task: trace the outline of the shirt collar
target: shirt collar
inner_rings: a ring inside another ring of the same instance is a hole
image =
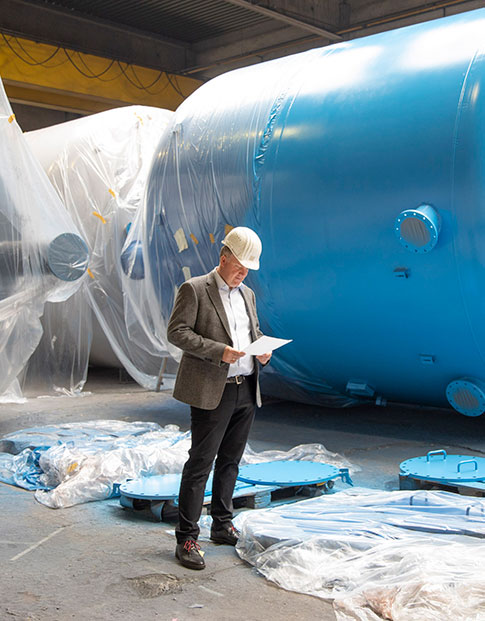
[[[219,289],[221,289],[230,292],[236,290],[240,290],[242,287],[244,283],[242,283],[236,287],[230,289],[226,282],[224,280],[220,275],[217,270],[217,268],[214,268],[213,272]]]

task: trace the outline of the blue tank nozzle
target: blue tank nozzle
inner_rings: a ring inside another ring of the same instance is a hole
[[[89,255],[89,250],[87,245],[82,238],[73,233],[63,233],[50,242],[47,251],[47,264],[49,269],[55,276],[61,280],[70,282],[79,279],[87,270]]]
[[[465,377],[449,383],[446,389],[446,396],[450,404],[455,410],[464,415],[473,417],[482,415],[485,411],[485,381],[478,379]]]
[[[426,253],[432,250],[437,244],[441,227],[441,219],[439,214],[435,208],[427,204],[423,204],[414,209],[409,209],[402,211],[396,219],[394,227],[396,235],[403,246],[409,251],[415,253]]]
[[[142,280],[145,276],[143,252],[142,242],[138,240],[133,240],[123,251],[120,258],[123,271],[129,278],[136,280]]]

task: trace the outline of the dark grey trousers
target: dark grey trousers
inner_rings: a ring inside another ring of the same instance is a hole
[[[227,383],[220,404],[214,411],[191,407],[191,424],[192,442],[188,460],[184,466],[179,496],[179,523],[176,532],[177,542],[181,543],[188,539],[197,539],[199,532],[198,521],[201,514],[206,483],[215,459],[212,489],[211,514],[215,526],[231,522],[233,509],[232,496],[238,472],[238,465],[243,454],[255,413],[255,375],[249,377],[241,384]]]

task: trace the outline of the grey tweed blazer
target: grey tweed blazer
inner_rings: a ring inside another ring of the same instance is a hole
[[[215,409],[219,405],[224,389],[230,364],[221,361],[226,345],[233,346],[229,324],[219,292],[215,274],[211,273],[192,278],[182,284],[177,294],[171,316],[168,324],[167,335],[169,342],[184,350],[177,375],[173,396],[178,400],[196,407],[209,410]],[[262,336],[257,316],[255,296],[251,289],[243,284],[241,291],[250,320],[252,341]],[[255,359],[256,387],[255,402],[261,408],[261,400],[258,377],[259,365]]]

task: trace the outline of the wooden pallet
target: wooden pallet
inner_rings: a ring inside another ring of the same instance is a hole
[[[399,478],[399,485],[401,490],[438,490],[447,491],[463,495],[479,497],[485,497],[485,483],[477,481],[463,482],[438,481],[427,479],[422,479],[415,477],[400,475]]]
[[[252,509],[259,509],[267,507],[274,501],[284,501],[299,500],[320,495],[333,487],[333,481],[329,481],[324,484],[302,486],[296,487],[275,487],[247,484],[243,488],[236,491],[233,497],[233,504],[235,509],[247,508]],[[121,494],[120,503],[123,507],[138,511],[149,510],[158,521],[167,522],[177,521],[178,515],[178,505],[172,500],[140,498],[131,498]],[[208,511],[212,496],[204,496],[204,508]]]

